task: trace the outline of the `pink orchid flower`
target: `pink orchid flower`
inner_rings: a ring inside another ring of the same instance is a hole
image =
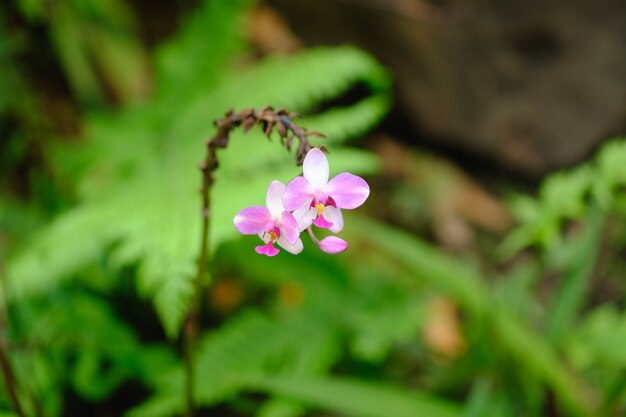
[[[369,195],[369,187],[366,181],[360,177],[349,173],[340,173],[329,181],[329,167],[327,158],[319,148],[313,148],[307,154],[303,163],[303,176],[296,177],[286,187],[283,197],[283,203],[286,210],[293,211],[293,215],[297,219],[300,232],[312,224],[321,228],[327,228],[336,234],[343,229],[343,218],[341,209],[354,209],[363,204]]]
[[[278,181],[273,181],[268,188],[266,199],[266,207],[256,206],[245,208],[238,212],[233,221],[238,231],[243,234],[249,235],[258,234],[265,244],[254,248],[257,253],[269,256],[274,256],[280,252],[274,246],[274,242],[292,254],[299,254],[303,249],[303,244],[299,236],[300,231],[296,220],[292,214],[285,210],[282,202],[285,185]]]

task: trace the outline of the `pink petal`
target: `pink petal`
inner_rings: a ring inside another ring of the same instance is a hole
[[[320,188],[327,184],[329,175],[329,167],[327,158],[319,148],[312,148],[307,154],[303,163],[303,174],[314,189]]]
[[[298,176],[288,183],[284,192],[283,201],[284,209],[291,211],[299,208],[305,205],[310,205],[314,197],[314,193],[308,181],[303,176]]]
[[[295,244],[298,239],[300,230],[299,231],[298,223],[294,216],[290,213],[288,211],[284,211],[281,216],[279,223],[280,235],[281,239],[283,236],[287,242],[291,244]]]
[[[333,223],[332,223],[328,221],[324,218],[323,214],[319,214],[315,220],[313,222],[314,225],[320,228],[329,228],[333,226]]]
[[[293,244],[288,243],[282,235],[277,241],[278,244],[284,249],[289,252],[293,254],[299,254],[303,249],[303,244],[301,239],[299,237]]]
[[[320,241],[319,244],[320,249],[325,252],[331,254],[335,254],[340,253],[347,249],[348,245],[346,241],[335,236],[328,236]]]
[[[334,233],[340,232],[343,228],[344,223],[342,214],[341,209],[331,206],[325,206],[323,212],[325,219],[333,224],[328,229]]]
[[[341,173],[333,178],[326,186],[324,191],[334,200],[338,208],[353,209],[358,207],[363,204],[369,195],[370,190],[367,182],[360,177],[349,173]]]
[[[282,200],[285,189],[285,185],[279,181],[276,180],[271,182],[268,188],[266,199],[266,205],[272,217],[277,219],[285,209],[284,209]]]
[[[266,255],[271,257],[277,255],[280,251],[273,246],[273,243],[268,243],[265,245],[255,247],[255,251],[260,254]]]
[[[258,206],[253,206],[251,207],[245,208],[238,212],[233,221],[235,226],[240,233],[248,235],[255,234],[265,231],[266,225],[272,221],[272,219],[269,211],[266,207]]]

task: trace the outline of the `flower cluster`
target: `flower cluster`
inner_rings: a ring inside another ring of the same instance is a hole
[[[265,207],[261,206],[248,207],[238,212],[234,219],[234,225],[240,233],[248,235],[258,234],[265,244],[255,247],[257,253],[273,257],[280,252],[274,245],[276,243],[290,253],[297,254],[303,250],[303,244],[299,234],[306,229],[320,249],[327,253],[340,253],[348,247],[347,242],[335,236],[329,236],[319,241],[312,232],[311,226],[328,229],[334,233],[340,232],[343,228],[342,209],[354,209],[363,204],[369,195],[369,185],[361,177],[348,173],[340,173],[329,181],[329,167],[327,158],[319,148],[313,148],[307,153],[303,163],[303,175],[295,178],[286,185],[278,181],[272,181],[268,188]]]

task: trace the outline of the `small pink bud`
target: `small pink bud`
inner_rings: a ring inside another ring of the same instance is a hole
[[[340,253],[347,249],[348,243],[344,240],[335,236],[328,236],[320,241],[318,245],[319,245],[320,249],[325,252],[331,254],[335,254]]]

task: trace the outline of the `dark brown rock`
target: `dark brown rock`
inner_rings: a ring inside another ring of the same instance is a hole
[[[415,125],[434,140],[491,158],[529,175],[540,175],[551,169],[575,163],[587,156],[600,141],[625,130],[626,112],[626,2],[619,0],[596,1],[592,0],[475,0],[471,1],[381,0],[328,0],[304,1],[272,0],[272,4],[285,14],[293,29],[309,44],[353,43],[371,52],[393,71],[399,104]]]

